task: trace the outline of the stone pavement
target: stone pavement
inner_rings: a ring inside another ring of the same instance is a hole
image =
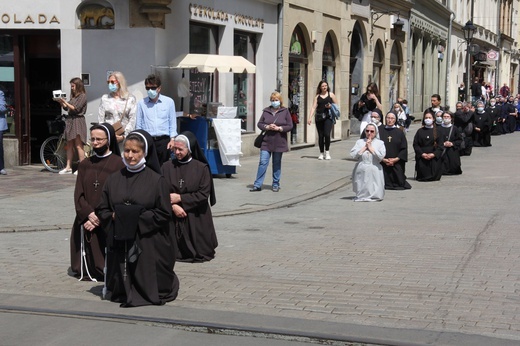
[[[181,290],[177,300],[162,307],[123,309],[99,299],[100,283],[78,282],[67,275],[69,229],[73,217],[72,194],[75,177],[40,172],[37,167],[20,167],[0,179],[1,261],[0,310],[38,308],[45,312],[64,311],[72,315],[93,314],[106,317],[133,318],[137,320],[219,326],[225,328],[395,345],[516,345],[520,343],[519,269],[518,206],[520,202],[518,181],[520,133],[493,138],[493,148],[476,148],[472,156],[463,158],[463,176],[443,178],[440,182],[420,183],[411,180],[412,190],[399,192],[389,191],[382,203],[353,203],[349,178],[354,162],[346,159],[355,139],[333,143],[331,152],[334,160],[319,162],[315,148],[296,150],[284,155],[281,191],[276,194],[269,190],[270,177],[266,179],[265,192],[248,193],[256,172],[257,158],[244,158],[234,178],[216,178],[218,204],[213,208],[220,243],[215,260],[202,264],[177,263],[176,269],[181,281]],[[22,232],[18,230],[49,230],[45,232]],[[413,159],[407,166],[410,173],[413,169]]]

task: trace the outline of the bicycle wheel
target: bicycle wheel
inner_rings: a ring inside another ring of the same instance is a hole
[[[43,143],[40,150],[40,158],[42,163],[46,169],[52,172],[58,172],[63,169],[66,165],[66,141],[60,137],[56,136],[53,136],[46,139]]]

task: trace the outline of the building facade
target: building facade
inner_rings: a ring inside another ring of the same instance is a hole
[[[105,80],[111,71],[121,71],[126,76],[130,91],[139,99],[145,96],[143,80],[150,73],[158,73],[163,79],[163,93],[175,99],[178,111],[204,114],[214,104],[237,107],[237,115],[242,121],[242,150],[245,156],[258,153],[252,144],[257,129],[256,123],[273,90],[280,90],[296,121],[290,142],[293,147],[312,145],[318,140],[315,125],[307,125],[318,82],[326,80],[337,97],[342,115],[333,130],[333,138],[339,140],[359,131],[359,122],[350,116],[352,106],[361,96],[371,81],[379,86],[384,114],[400,96],[405,98],[415,116],[421,118],[423,110],[429,106],[431,94],[440,94],[444,104],[453,107],[458,98],[458,86],[477,77],[497,89],[505,82],[515,93],[519,92],[519,62],[520,54],[518,16],[520,0],[269,0],[199,0],[195,2],[183,0],[51,0],[40,2],[19,1],[5,4],[0,11],[0,83],[5,89],[10,108],[9,129],[4,139],[7,166],[39,163],[39,149],[44,139],[51,134],[47,123],[62,112],[52,99],[51,90],[70,92],[69,79],[80,76],[85,82],[88,98],[87,124],[96,121],[101,96],[108,92]],[[189,53],[242,56],[256,66],[256,73],[201,73],[196,70],[171,69],[172,60]],[[465,41],[464,28],[469,20],[477,27],[470,45]],[[189,83],[190,96],[181,98],[180,83]]]

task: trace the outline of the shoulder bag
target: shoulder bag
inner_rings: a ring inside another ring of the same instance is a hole
[[[266,134],[266,131],[264,130],[255,138],[254,142],[254,146],[257,148],[261,148],[261,146],[263,142],[264,138]],[[277,119],[279,115],[280,114],[278,114],[273,122],[273,124],[275,124]]]
[[[117,136],[121,136],[124,134],[125,130],[122,125],[121,120],[119,120],[112,125]],[[121,118],[125,115],[127,103],[128,103],[128,97],[127,97],[124,108],[122,113]]]

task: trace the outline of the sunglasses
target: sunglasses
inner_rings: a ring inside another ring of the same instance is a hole
[[[366,133],[375,133],[375,131],[373,130],[365,130]]]
[[[118,82],[116,81],[107,81],[107,84],[118,84]]]
[[[144,88],[148,91],[149,90],[155,90],[159,87],[156,86],[152,86],[154,87],[146,87]]]

